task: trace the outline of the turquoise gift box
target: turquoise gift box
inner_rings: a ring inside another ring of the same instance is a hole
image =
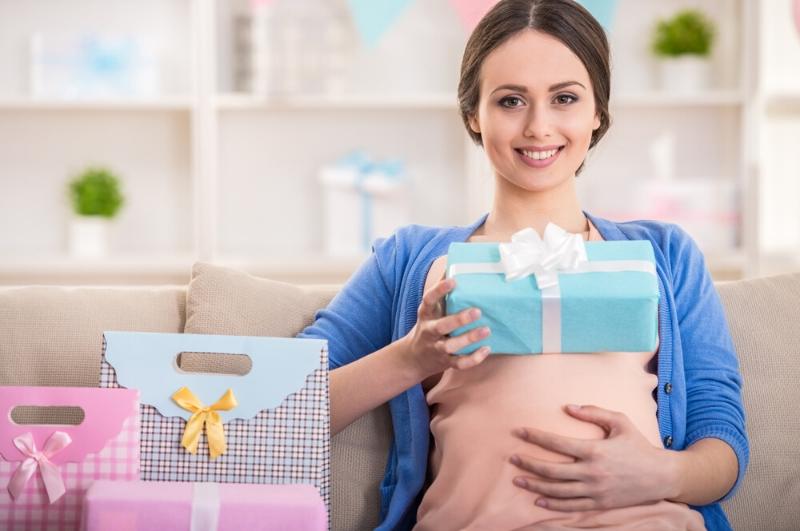
[[[532,274],[508,281],[501,265],[500,244],[455,242],[449,246],[447,258],[447,275],[456,277],[456,287],[445,298],[446,314],[454,314],[471,307],[478,307],[482,313],[480,319],[454,331],[452,337],[477,327],[488,326],[492,332],[490,336],[461,350],[456,354],[467,354],[484,345],[490,345],[492,354],[529,354],[553,352],[650,352],[656,348],[658,335],[658,311],[659,291],[655,268],[654,252],[650,241],[590,241],[584,243],[587,261],[574,270],[559,270],[555,287],[538,288],[536,275]]]

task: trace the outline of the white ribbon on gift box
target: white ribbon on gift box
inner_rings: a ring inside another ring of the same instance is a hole
[[[194,483],[193,488],[191,514],[190,527],[190,531],[216,531],[218,527],[220,507],[219,488],[218,484],[214,483]]]
[[[533,275],[542,294],[542,353],[561,353],[561,296],[559,282],[559,274],[577,274],[591,272],[616,272],[639,271],[656,275],[655,264],[646,260],[626,260],[588,261],[583,238],[578,234],[571,234],[552,223],[548,223],[545,229],[543,240],[533,228],[526,228],[512,235],[511,242],[499,244],[501,262],[487,263],[464,263],[449,265],[448,270],[448,277],[464,274],[498,273],[505,274],[506,281],[516,280]]]

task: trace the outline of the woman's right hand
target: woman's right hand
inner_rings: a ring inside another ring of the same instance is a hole
[[[455,286],[455,279],[442,279],[424,294],[418,310],[417,322],[410,332],[401,340],[405,343],[408,360],[418,372],[421,380],[450,368],[467,369],[476,366],[486,359],[490,352],[490,346],[484,346],[468,355],[454,355],[460,350],[489,336],[490,332],[489,327],[479,327],[457,336],[449,337],[451,332],[480,318],[481,313],[478,308],[469,308],[452,315],[444,315],[444,298]]]

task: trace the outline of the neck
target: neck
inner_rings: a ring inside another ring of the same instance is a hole
[[[493,205],[483,227],[482,234],[503,235],[510,235],[526,227],[531,227],[542,236],[547,223],[551,222],[571,233],[582,233],[589,230],[588,222],[579,204],[575,184],[575,178],[568,179],[558,187],[541,191],[527,191],[513,185],[501,177],[496,177]]]

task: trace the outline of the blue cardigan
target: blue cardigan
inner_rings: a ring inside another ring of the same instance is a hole
[[[740,391],[741,381],[737,359],[721,304],[705,265],[703,255],[691,238],[676,225],[650,221],[616,223],[586,214],[605,240],[650,240],[654,246],[660,290],[657,413],[660,432],[666,447],[680,450],[703,438],[712,437],[725,441],[736,452],[739,469],[736,483],[724,499],[730,497],[742,480],[750,456]],[[329,344],[330,368],[334,369],[367,355],[406,335],[415,324],[427,272],[435,258],[445,254],[451,242],[466,240],[487,219],[485,215],[468,227],[430,227],[413,225],[401,228],[388,238],[376,240],[372,253],[327,307],[316,314],[315,322],[297,336],[327,339]],[[426,475],[429,450],[429,413],[421,385],[416,385],[390,401],[394,430],[394,438],[381,488],[381,530],[408,529],[414,525]],[[703,516],[708,530],[731,529],[719,502],[696,508]]]

